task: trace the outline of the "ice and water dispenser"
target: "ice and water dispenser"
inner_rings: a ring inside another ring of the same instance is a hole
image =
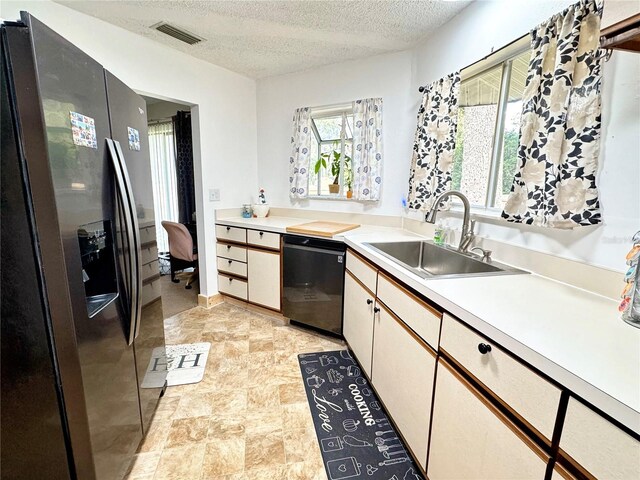
[[[116,271],[116,258],[113,239],[112,225],[110,220],[101,220],[96,222],[79,226],[77,233],[82,261],[82,273],[85,290],[88,315],[92,317],[114,300],[118,294]]]

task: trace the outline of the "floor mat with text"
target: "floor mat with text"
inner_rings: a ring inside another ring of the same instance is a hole
[[[329,480],[356,479],[404,480],[423,480],[423,476],[406,449],[373,390],[348,350],[300,354],[298,358],[318,440]]]

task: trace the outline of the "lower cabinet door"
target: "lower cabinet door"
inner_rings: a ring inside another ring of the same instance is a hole
[[[248,301],[279,311],[281,308],[281,278],[280,254],[249,249],[247,251]]]
[[[432,398],[436,363],[435,354],[425,343],[400,320],[378,303],[379,314],[375,324],[372,375],[372,383],[417,460],[424,470],[426,463]]]
[[[367,376],[371,379],[371,360],[373,343],[374,323],[374,310],[375,296],[371,294],[354,279],[349,272],[345,272],[344,300],[343,325],[343,335],[363,368]]]
[[[427,471],[430,480],[454,479],[459,480],[500,480],[527,479],[544,480],[548,460],[541,451],[537,452],[524,439],[524,434],[492,407],[488,405],[488,401],[445,362],[439,360],[434,400],[431,440]]]

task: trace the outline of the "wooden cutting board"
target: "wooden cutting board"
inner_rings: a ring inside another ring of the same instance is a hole
[[[286,228],[286,232],[306,234],[325,237],[332,237],[337,234],[351,230],[361,226],[358,224],[350,224],[334,222],[320,221],[291,226]]]

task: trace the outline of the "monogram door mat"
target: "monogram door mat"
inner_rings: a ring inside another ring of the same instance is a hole
[[[348,350],[300,354],[298,358],[321,452],[329,480],[355,479],[406,480],[423,480],[423,476],[408,452],[373,390]]]
[[[162,388],[166,379],[167,387],[200,382],[204,376],[207,359],[211,344],[207,342],[189,344],[169,345],[165,347],[158,347],[154,349],[142,383],[140,388]]]

